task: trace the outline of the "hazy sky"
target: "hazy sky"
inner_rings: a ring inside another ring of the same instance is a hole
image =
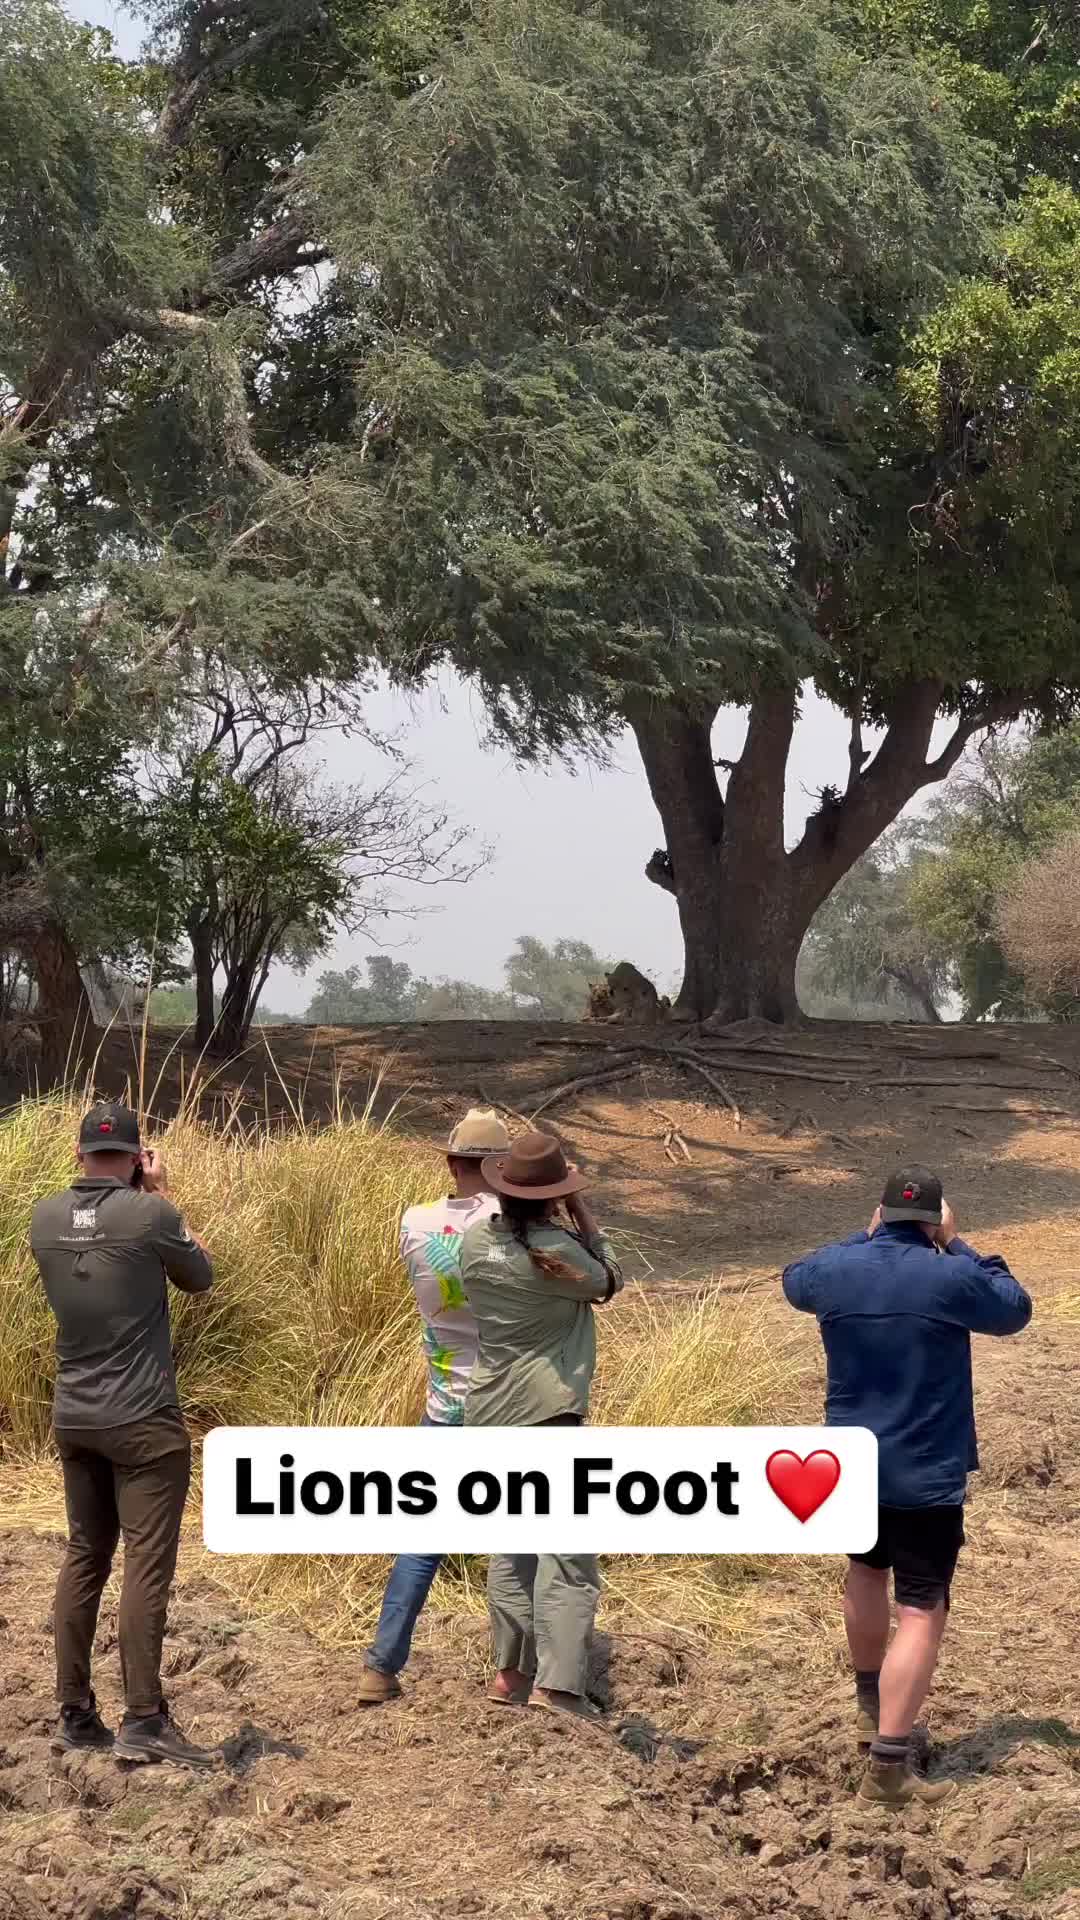
[[[407,724],[417,783],[431,804],[444,808],[494,846],[493,863],[466,886],[417,891],[412,901],[427,910],[382,931],[381,937],[418,972],[500,984],[502,964],[518,933],[530,932],[548,940],[568,935],[589,941],[604,956],[631,959],[665,986],[680,968],[681,953],[674,901],[644,879],[643,866],[664,837],[631,738],[619,743],[611,769],[520,773],[505,758],[482,750],[483,713],[468,689],[449,677],[413,706],[386,694],[372,705],[371,720],[387,732]],[[788,768],[787,814],[789,839],[797,834],[821,786],[846,779],[847,722],[808,688]],[[374,950],[368,942],[343,940],[304,979],[275,968],[267,989],[265,1004],[284,1011],[303,1011],[321,967],[348,965]],[[140,28],[109,0],[77,0],[69,8],[75,18],[110,27],[122,52],[133,54],[139,45]],[[343,739],[330,743],[325,756],[329,774],[338,781],[378,779],[382,764],[371,750]],[[721,716],[716,737],[716,754],[734,758],[744,733],[744,718],[732,711]]]

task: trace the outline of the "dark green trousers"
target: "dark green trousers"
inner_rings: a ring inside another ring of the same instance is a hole
[[[56,1592],[54,1614],[58,1698],[61,1704],[77,1704],[90,1694],[92,1651],[101,1599],[121,1534],[124,1542],[124,1570],[118,1621],[119,1650],[127,1712],[142,1717],[157,1713],[162,1697],[160,1666],[167,1610],[191,1468],[190,1442],[180,1410],[171,1408],[123,1426],[97,1429],[56,1428],[55,1437],[63,1468],[69,1541]]]

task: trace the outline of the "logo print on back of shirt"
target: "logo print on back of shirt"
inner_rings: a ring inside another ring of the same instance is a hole
[[[94,1230],[96,1226],[96,1207],[80,1207],[73,1209],[72,1224],[74,1230]]]

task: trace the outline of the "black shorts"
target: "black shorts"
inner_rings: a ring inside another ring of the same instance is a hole
[[[914,1509],[879,1506],[879,1528],[876,1546],[868,1553],[849,1556],[854,1562],[879,1570],[893,1570],[896,1604],[932,1611],[943,1601],[947,1611],[950,1603],[950,1587],[960,1551],[965,1542],[962,1505]]]

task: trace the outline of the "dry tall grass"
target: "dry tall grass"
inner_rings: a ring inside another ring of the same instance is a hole
[[[217,1424],[410,1425],[423,1408],[423,1370],[412,1299],[398,1259],[398,1227],[404,1207],[437,1195],[446,1175],[438,1159],[370,1119],[342,1112],[334,1125],[310,1131],[299,1114],[288,1133],[207,1127],[189,1110],[170,1125],[163,1141],[173,1191],[213,1249],[219,1279],[209,1298],[173,1297],[173,1325],[181,1398],[197,1433]],[[661,1425],[732,1424],[783,1418],[791,1408],[796,1373],[790,1348],[765,1337],[753,1302],[702,1293],[690,1302],[663,1301],[632,1287],[600,1318],[600,1361],[592,1418],[606,1424]],[[0,1442],[5,1479],[48,1454],[54,1328],[26,1242],[32,1203],[69,1180],[80,1102],[56,1097],[24,1106],[0,1120]],[[248,1607],[297,1612],[337,1642],[363,1638],[374,1615],[387,1563],[374,1559],[244,1559],[210,1562],[212,1574]],[[745,1563],[671,1560],[609,1562],[609,1585],[620,1606],[649,1620],[714,1627],[730,1618],[730,1600],[747,1582]],[[454,1560],[441,1581],[443,1603],[472,1608],[482,1604],[482,1577],[474,1562]],[[38,1500],[41,1475],[26,1476]]]

